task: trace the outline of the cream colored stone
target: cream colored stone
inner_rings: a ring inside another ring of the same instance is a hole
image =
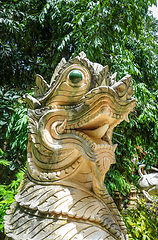
[[[90,62],[85,55],[82,51],[79,56],[67,62],[63,58],[58,65],[52,77],[50,86],[40,75],[37,75],[35,93],[36,98],[27,95],[30,134],[28,146],[28,168],[24,178],[20,186],[18,194],[15,197],[15,201],[5,217],[5,229],[8,237],[18,240],[23,239],[44,240],[83,240],[113,240],[118,239],[123,240],[128,238],[126,227],[114,202],[104,185],[104,180],[105,174],[109,169],[110,165],[115,163],[115,153],[116,145],[112,145],[112,135],[114,127],[124,120],[128,121],[128,113],[133,110],[136,105],[136,100],[132,98],[131,77],[128,75],[116,83],[116,73],[110,77],[108,70],[108,66],[103,67],[102,65]],[[81,71],[76,73],[71,72],[75,70]]]
[[[153,202],[158,202],[158,169],[154,167],[150,167],[150,170],[156,171],[148,174],[144,169],[144,175],[141,170],[141,169],[145,167],[147,165],[143,164],[139,166],[139,170],[138,170],[140,177],[139,181],[138,182],[138,186],[140,190],[148,200],[148,201]]]

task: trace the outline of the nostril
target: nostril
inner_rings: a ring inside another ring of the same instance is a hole
[[[119,93],[120,93],[124,92],[125,88],[125,85],[121,84],[123,85],[120,85],[118,89]]]
[[[125,94],[127,90],[127,88],[126,84],[122,83],[118,85],[120,86],[117,87],[117,92],[120,97],[123,97]]]
[[[127,92],[127,99],[130,99],[133,94],[133,88],[134,87],[130,86]]]

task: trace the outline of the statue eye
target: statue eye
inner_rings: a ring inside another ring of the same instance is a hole
[[[78,70],[74,70],[70,72],[69,77],[70,81],[74,84],[77,84],[82,81],[82,73]]]

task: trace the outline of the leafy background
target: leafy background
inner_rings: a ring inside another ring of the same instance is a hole
[[[63,56],[68,60],[83,51],[91,61],[100,63],[103,65],[109,65],[111,73],[117,72],[118,80],[127,73],[132,75],[134,90],[134,95],[138,100],[138,104],[134,112],[130,114],[130,123],[123,122],[115,130],[113,137],[113,142],[118,144],[116,152],[116,164],[111,167],[105,178],[105,183],[112,196],[116,188],[121,192],[124,204],[129,195],[131,181],[137,187],[138,176],[137,169],[137,164],[133,163],[132,159],[136,156],[138,160],[149,166],[151,165],[157,167],[158,145],[158,35],[158,22],[148,10],[151,5],[156,4],[156,0],[95,0],[91,1],[75,0],[10,0],[1,2],[0,15],[1,28],[0,47],[0,79],[1,83],[0,92],[0,185],[0,208],[1,216],[5,214],[6,209],[12,201],[23,173],[18,169],[26,166],[28,123],[26,106],[24,98],[24,94],[33,92],[34,81],[36,73],[40,74],[49,82],[57,64]],[[135,236],[131,234],[131,239],[152,239],[152,233],[148,232],[151,238],[144,238],[140,235]],[[142,148],[144,153],[144,158],[140,159],[142,154],[138,149]],[[1,222],[0,229],[3,233],[3,222],[1,217]],[[131,214],[131,221],[134,222],[134,215]],[[154,219],[154,228],[158,223]],[[141,217],[136,220],[141,223]],[[147,224],[145,229],[150,229]]]

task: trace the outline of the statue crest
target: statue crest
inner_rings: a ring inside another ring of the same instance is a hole
[[[104,185],[104,180],[105,174],[109,169],[110,165],[115,163],[115,153],[116,145],[112,145],[112,139],[113,129],[124,120],[128,121],[128,114],[133,110],[136,105],[136,99],[132,98],[133,90],[131,84],[131,76],[127,75],[116,83],[116,74],[110,76],[108,66],[104,67],[97,63],[92,63],[82,51],[78,56],[67,62],[64,58],[57,66],[51,80],[50,85],[38,74],[36,78],[36,86],[34,92],[34,97],[27,95],[29,123],[30,133],[28,138],[27,171],[19,188],[19,192],[15,197],[15,202],[12,204],[5,217],[5,230],[9,239],[20,240],[20,239],[45,240],[113,240],[118,239],[123,240],[128,238],[126,227],[114,202]]]

